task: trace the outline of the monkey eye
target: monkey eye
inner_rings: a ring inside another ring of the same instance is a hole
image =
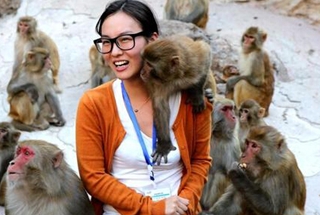
[[[6,133],[7,131],[7,130],[3,128],[1,129],[0,130],[1,133]]]
[[[233,109],[232,106],[225,106],[220,110],[225,111],[232,110]]]
[[[17,148],[16,153],[16,155],[20,155],[21,153],[21,148],[19,148],[21,147]]]
[[[223,111],[227,111],[227,107],[225,106],[221,109]]]
[[[251,145],[252,148],[257,148],[258,146],[256,143],[252,142]]]
[[[29,156],[33,154],[33,152],[28,150],[29,149],[25,149],[23,153],[25,154],[23,155]]]
[[[250,35],[245,34],[247,35],[244,36],[250,39],[254,39],[254,37]]]
[[[246,109],[244,109],[243,112],[247,114],[249,111]]]

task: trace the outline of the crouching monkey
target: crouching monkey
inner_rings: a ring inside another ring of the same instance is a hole
[[[241,153],[239,143],[237,136],[237,118],[235,114],[235,106],[233,100],[226,99],[220,98],[222,99],[216,99],[214,103],[215,105],[214,110],[212,114],[213,123],[212,130],[211,145],[210,154],[212,158],[212,165],[210,169],[207,182],[204,187],[200,202],[201,204],[202,210],[206,211],[210,209],[219,198],[225,191],[227,187],[231,184],[231,182],[227,175],[227,173],[230,169],[233,163],[239,160]]]
[[[306,198],[306,185],[302,174],[297,164],[295,157],[288,147],[284,137],[275,128],[268,126],[257,126],[251,128],[246,139],[246,147],[240,159],[240,164],[235,163],[228,174],[232,182],[227,191],[218,201],[209,212],[202,214],[227,215],[292,215],[303,215]]]
[[[226,88],[226,97],[234,100],[238,109],[242,102],[248,99],[253,99],[257,101],[261,107],[265,108],[265,112],[264,116],[268,116],[270,103],[271,103],[274,91],[274,80],[273,71],[271,67],[269,57],[267,53],[263,49],[263,43],[266,41],[267,35],[264,31],[257,27],[249,27],[244,33],[242,37],[241,42],[242,50],[240,54],[239,65],[239,71],[240,75],[236,75],[232,77],[228,78]]]
[[[37,29],[37,21],[34,17],[28,16],[20,17],[17,23],[17,33],[14,45],[14,54],[13,77],[19,69],[23,62],[25,54],[33,48],[36,47],[40,47],[45,48],[49,51],[52,64],[50,69],[51,69],[54,87],[55,91],[58,93],[62,92],[58,85],[59,84],[58,75],[59,75],[60,59],[58,49],[53,39],[43,32]]]
[[[167,0],[166,4],[165,5],[165,14],[166,19],[173,20],[177,20],[185,22],[189,22],[194,24],[201,28],[205,29],[208,21],[209,0]]]
[[[15,151],[15,157],[10,163],[8,168],[6,181],[7,185],[5,205],[5,211],[6,215],[47,215],[51,214],[64,215],[94,215],[93,209],[88,196],[79,178],[75,173],[68,165],[65,160],[62,152],[56,145],[40,140],[27,140],[19,143]]]
[[[36,47],[26,54],[24,63],[19,71],[12,78],[7,86],[8,100],[10,107],[9,116],[13,119],[12,124],[20,130],[30,131],[39,130],[44,130],[48,128],[50,124],[57,126],[63,126],[65,122],[61,111],[60,104],[51,79],[48,75],[48,71],[51,66],[51,62],[47,49]]]
[[[17,130],[8,122],[1,122],[0,125],[0,182],[1,180],[0,189],[0,205],[4,206],[5,184],[5,173],[9,164],[9,162],[13,159],[14,155],[14,151],[21,134],[21,132]]]
[[[201,40],[195,41],[186,36],[180,35],[173,36],[159,39],[148,44],[142,52],[142,57],[144,60],[144,66],[140,74],[141,78],[145,81],[147,87],[150,93],[152,101],[155,125],[158,139],[156,149],[152,155],[155,162],[159,165],[163,156],[165,164],[167,161],[167,156],[171,150],[175,150],[170,138],[170,132],[169,121],[170,117],[169,96],[181,90],[185,90],[188,92],[189,100],[193,107],[193,113],[199,113],[205,109],[205,88],[215,86],[215,82],[211,70],[212,54],[210,45]],[[212,92],[216,92],[215,88]]]

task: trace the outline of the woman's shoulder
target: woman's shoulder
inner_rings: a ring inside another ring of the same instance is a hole
[[[111,99],[114,98],[113,87],[114,80],[112,80],[94,88],[87,90],[83,95],[81,99],[81,101],[85,101],[90,100],[91,102],[98,103],[113,103],[111,102],[115,99]]]

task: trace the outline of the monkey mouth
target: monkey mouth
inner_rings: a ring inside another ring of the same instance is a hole
[[[24,173],[16,172],[8,172],[8,176],[7,176],[10,181],[14,181],[20,178]]]

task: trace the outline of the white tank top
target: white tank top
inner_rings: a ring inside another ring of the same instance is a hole
[[[155,188],[170,188],[171,192],[171,195],[177,195],[182,175],[182,171],[183,167],[180,158],[180,153],[172,128],[170,131],[170,135],[172,143],[177,149],[169,153],[168,158],[168,163],[161,162],[161,166],[154,165],[153,169],[155,178],[154,182],[150,180],[146,162],[144,157],[143,152],[136,133],[132,122],[128,113],[122,96],[121,82],[118,78],[113,84],[113,88],[117,107],[121,122],[126,132],[126,135],[115,153],[111,171],[111,174],[121,182],[131,188],[142,194]],[[181,100],[181,93],[170,95],[169,104],[171,113],[170,116],[170,128],[171,128],[177,116]],[[147,136],[142,131],[142,136],[149,155],[152,153],[152,138]],[[103,208],[104,210],[104,215],[111,215],[120,214],[111,206],[105,204]]]

